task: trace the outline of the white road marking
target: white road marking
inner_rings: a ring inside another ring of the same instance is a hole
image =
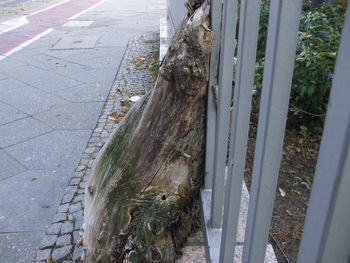
[[[62,25],[62,27],[87,27],[91,25],[91,24],[95,22],[96,21],[70,21]]]
[[[7,32],[8,32],[24,25],[29,23],[29,22],[24,15],[23,17],[17,18],[0,23],[0,34]]]
[[[30,16],[35,15],[42,12],[46,11],[60,5],[70,1],[72,0],[64,0],[62,1],[57,3],[46,8],[42,9],[30,14],[31,15],[27,15]]]
[[[69,18],[69,20],[75,19],[81,15],[93,9],[98,6],[107,1],[108,0],[102,0],[101,2],[97,3],[96,4],[81,12],[77,14],[72,16],[72,17]]]
[[[12,54],[16,52],[29,45],[35,41],[48,34],[54,30],[55,29],[50,28],[39,34],[33,38],[23,43],[15,48],[14,48],[2,55],[0,55],[0,61],[6,58]]]

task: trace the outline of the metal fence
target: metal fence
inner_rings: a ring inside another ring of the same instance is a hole
[[[234,262],[237,229],[246,156],[254,73],[258,35],[260,4],[260,0],[241,0],[239,5],[237,0],[211,0],[211,17],[215,40],[211,58],[209,87],[208,92],[208,108],[205,179],[205,183],[201,193],[202,216],[207,250],[208,262]],[[302,0],[271,0],[268,33],[258,127],[247,221],[241,262],[264,262],[280,164],[296,50],[296,39],[299,23]],[[327,113],[311,196],[298,257],[298,263],[311,263],[315,262],[334,263],[350,262],[350,30],[350,4],[348,4],[337,59]],[[233,61],[235,50],[237,50],[237,63],[235,69],[235,87],[232,91]],[[239,27],[237,48],[235,44],[237,16],[239,10]],[[214,97],[213,90],[215,86],[219,86],[217,106]],[[234,99],[232,112],[230,109],[232,94]],[[227,160],[228,146],[230,155]]]

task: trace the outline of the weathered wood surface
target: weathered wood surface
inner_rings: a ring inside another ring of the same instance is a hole
[[[85,252],[84,259],[86,263],[135,262],[174,262],[178,251],[197,222],[198,209],[197,205],[198,191],[203,174],[207,83],[209,59],[213,38],[209,23],[209,7],[206,3],[200,4],[196,1],[188,6],[189,13],[176,33],[168,53],[163,62],[154,89],[134,105],[98,155],[88,185],[85,201],[85,217],[83,238]]]

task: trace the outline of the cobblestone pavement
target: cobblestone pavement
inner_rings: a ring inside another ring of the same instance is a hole
[[[79,231],[83,223],[84,193],[86,182],[92,167],[94,159],[112,132],[118,125],[118,121],[116,115],[125,113],[125,109],[132,105],[130,98],[136,95],[142,95],[154,86],[150,79],[150,73],[147,69],[141,70],[134,64],[134,59],[140,56],[147,55],[158,46],[159,38],[159,34],[154,32],[145,34],[132,38],[129,42],[120,66],[114,83],[105,103],[97,124],[89,140],[78,166],[65,191],[60,204],[54,217],[52,223],[40,245],[40,249],[37,254],[37,262],[45,262],[49,257],[54,262],[79,262],[82,252],[82,247],[76,245],[79,238]]]

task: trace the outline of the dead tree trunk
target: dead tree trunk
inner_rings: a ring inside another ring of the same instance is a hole
[[[189,10],[174,38],[172,44],[160,70],[159,76],[153,90],[132,107],[127,115],[101,151],[95,163],[92,175],[89,181],[85,202],[84,245],[85,253],[84,258],[86,263],[135,262],[174,262],[178,250],[187,237],[197,217],[198,210],[196,203],[199,187],[202,181],[204,156],[205,121],[207,85],[209,57],[213,38],[213,34],[209,27],[209,7],[207,3],[200,4],[187,4]]]

